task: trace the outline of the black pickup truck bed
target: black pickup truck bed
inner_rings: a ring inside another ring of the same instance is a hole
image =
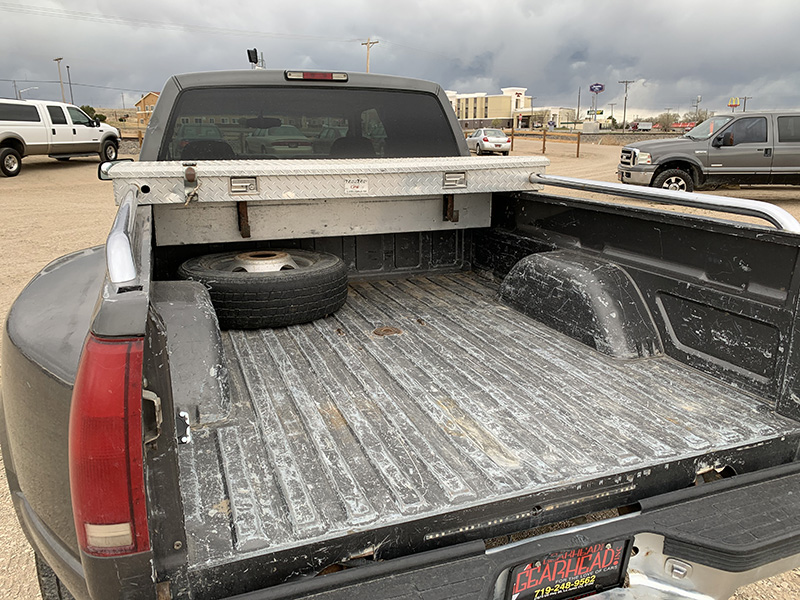
[[[470,513],[477,530],[496,531],[534,521],[539,512],[556,509],[571,496],[606,498],[613,507],[653,493],[652,486],[675,487],[721,455],[738,470],[780,444],[792,452],[800,432],[798,423],[774,413],[763,400],[720,382],[665,356],[627,361],[604,356],[498,302],[496,285],[470,272],[448,274],[351,283],[346,307],[325,320],[276,330],[222,332],[222,344],[231,387],[231,404],[211,410],[214,421],[193,425],[192,443],[180,446],[179,459],[190,564],[201,568],[266,554],[343,539],[360,532],[365,554],[376,553],[382,543],[401,545],[403,538],[436,546],[465,535]],[[357,552],[329,543],[332,562]],[[559,503],[547,505],[547,491],[560,490]],[[447,516],[459,511],[458,527]]]

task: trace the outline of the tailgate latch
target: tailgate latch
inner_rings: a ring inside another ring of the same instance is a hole
[[[197,172],[195,168],[192,164],[186,165],[184,172],[184,189],[185,201],[184,206],[187,206],[189,203],[198,199],[198,194],[199,182],[197,176]]]

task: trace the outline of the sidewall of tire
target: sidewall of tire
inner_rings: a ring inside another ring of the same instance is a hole
[[[102,143],[100,154],[99,154],[101,161],[106,162],[104,161],[116,160],[118,156],[118,149],[115,143],[111,140],[107,140]],[[114,155],[112,159],[107,156],[109,146],[114,148]]]
[[[179,271],[180,277],[203,283],[208,290],[222,329],[252,329],[281,327],[313,321],[324,317],[341,308],[347,297],[347,270],[343,261],[334,255],[292,250],[293,255],[315,260],[311,266],[292,271],[284,271],[268,273],[238,273],[214,269],[213,264],[221,257],[235,253],[228,253],[199,256],[184,262]]]
[[[14,177],[20,173],[22,167],[20,154],[13,148],[0,148],[0,172],[7,177]],[[17,167],[15,170],[8,170],[5,165],[5,159],[10,154],[16,157]]]
[[[671,177],[681,176],[686,183],[686,192],[691,192],[695,190],[694,181],[691,173],[688,172],[681,169],[670,169],[660,173],[655,179],[653,187],[667,189],[663,187],[664,182]]]

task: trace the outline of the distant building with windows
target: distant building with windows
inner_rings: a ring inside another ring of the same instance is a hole
[[[533,110],[537,120],[541,120],[541,124],[545,127],[549,123],[553,123],[553,127],[563,127],[575,125],[576,117],[576,112],[575,108],[565,107],[538,107]]]
[[[519,87],[501,88],[501,94],[491,95],[485,92],[467,93],[459,93],[455,91],[446,91],[449,100],[463,129],[474,129],[483,127],[496,126],[509,128],[512,124],[512,120],[516,118],[516,126],[528,127],[531,117],[531,96],[526,95],[527,88]]]
[[[139,125],[147,126],[151,117],[159,96],[159,92],[149,92],[135,103],[137,109],[136,118]]]

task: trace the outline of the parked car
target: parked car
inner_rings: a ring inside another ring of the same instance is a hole
[[[99,154],[101,160],[113,160],[117,157],[120,135],[117,129],[89,116],[76,106],[67,103],[36,100],[20,100],[0,99],[0,172],[7,177],[17,176],[21,170],[23,157],[33,155],[45,155],[64,161],[72,157]]]
[[[501,129],[478,129],[466,138],[469,149],[479,155],[489,153],[500,153],[504,155],[508,155],[511,147],[511,139]]]
[[[182,153],[187,146],[194,142],[203,141],[223,141],[223,136],[219,128],[213,124],[182,124],[177,130],[173,138],[172,151],[172,158],[176,159],[180,159]]]
[[[137,161],[101,164],[119,209],[105,246],[79,250],[50,262],[17,296],[2,329],[0,440],[11,500],[35,557],[43,600],[251,600],[442,600],[572,600],[593,596],[618,600],[728,598],[738,586],[800,565],[800,349],[800,222],[771,204],[748,203],[751,214],[773,218],[776,228],[567,197],[542,191],[546,157],[472,158],[445,90],[431,82],[362,73],[312,73],[255,70],[177,75],[167,80]],[[394,158],[270,160],[170,161],[169,140],[190,109],[212,115],[254,115],[265,106],[308,123],[346,111],[354,124],[379,118]],[[684,197],[679,193],[644,189],[643,197]],[[582,189],[597,181],[550,179]],[[739,206],[726,197],[715,206],[733,211]]]
[[[632,143],[622,148],[617,171],[620,182],[650,186],[690,192],[703,187],[724,184],[787,184],[800,185],[800,112],[787,111],[717,115],[701,123],[680,137]]]
[[[321,130],[318,136],[313,142],[314,154],[321,155],[325,155],[329,154],[333,143],[338,139],[346,136],[348,128],[347,126],[331,126],[325,125]]]
[[[280,125],[273,127],[258,129],[248,135],[245,139],[246,153],[253,155],[267,155],[281,157],[313,154],[313,142],[296,127],[291,125]]]

